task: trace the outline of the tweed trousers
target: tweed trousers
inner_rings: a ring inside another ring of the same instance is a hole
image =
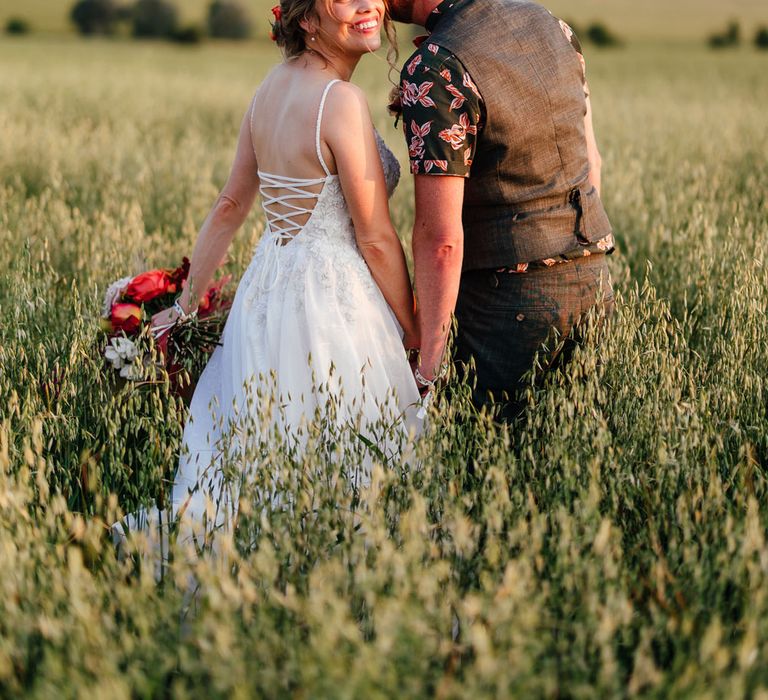
[[[518,274],[491,270],[470,270],[462,274],[456,309],[457,329],[454,347],[454,360],[459,366],[461,374],[467,370],[470,359],[474,359],[475,368],[473,400],[477,408],[493,403],[501,420],[513,420],[522,408],[520,397],[523,376],[532,369],[534,356],[539,351],[545,368],[561,367],[570,357],[584,314],[596,305],[602,305],[607,316],[613,312],[614,298],[605,254],[597,254]]]

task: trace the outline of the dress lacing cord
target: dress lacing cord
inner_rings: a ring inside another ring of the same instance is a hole
[[[278,253],[280,248],[302,231],[307,221],[298,224],[297,217],[311,216],[324,189],[325,182],[332,176],[323,158],[320,143],[320,129],[325,102],[330,88],[339,79],[334,79],[327,84],[323,92],[318,111],[315,133],[315,144],[317,156],[325,174],[323,178],[295,178],[269,173],[259,170],[260,192],[267,223],[267,234],[269,238],[266,254],[272,257],[272,261],[263,261],[260,283],[263,290],[268,291],[274,287],[279,276],[280,263]],[[315,200],[313,207],[309,208],[295,204],[293,200],[308,200]],[[279,195],[270,194],[269,190],[277,190],[285,192]],[[272,271],[272,280],[267,284],[267,274]],[[307,189],[323,185],[318,192]],[[282,212],[274,210],[277,204],[282,208]]]

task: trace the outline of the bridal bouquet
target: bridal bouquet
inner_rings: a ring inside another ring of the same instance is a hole
[[[160,363],[152,363],[149,338],[151,318],[154,314],[173,305],[175,299],[185,286],[189,270],[189,260],[185,257],[178,269],[161,268],[117,280],[108,286],[103,303],[101,325],[107,337],[103,353],[108,364],[123,380],[136,382],[153,376],[155,368],[164,366],[176,392],[185,397],[194,385],[219,339],[231,304],[231,299],[223,292],[231,277],[225,276],[214,282],[201,297],[196,316],[176,323],[156,338],[155,346],[160,352]],[[185,372],[192,384],[183,379]]]

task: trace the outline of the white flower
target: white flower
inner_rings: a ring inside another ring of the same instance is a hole
[[[109,318],[112,307],[119,297],[122,292],[134,278],[132,277],[125,277],[112,283],[108,288],[105,294],[102,309],[102,318]]]
[[[114,369],[119,370],[120,376],[131,381],[141,380],[143,377],[143,366],[135,360],[139,357],[139,350],[133,341],[125,337],[118,336],[111,338],[104,352],[105,357],[112,365]]]
[[[131,381],[135,381],[139,380],[143,378],[142,373],[142,368],[133,363],[123,366],[120,370],[120,376],[126,379]]]
[[[115,369],[121,370],[121,376],[125,376],[122,371],[126,366],[130,367],[133,363],[134,359],[138,356],[138,350],[135,344],[128,338],[119,336],[111,338],[104,352],[105,358],[112,364]]]

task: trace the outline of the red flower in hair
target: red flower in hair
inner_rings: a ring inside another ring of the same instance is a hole
[[[272,30],[270,33],[270,39],[275,42],[277,39],[276,33],[277,27],[282,18],[282,11],[279,4],[273,7],[271,11],[274,17],[274,21],[272,24]]]

